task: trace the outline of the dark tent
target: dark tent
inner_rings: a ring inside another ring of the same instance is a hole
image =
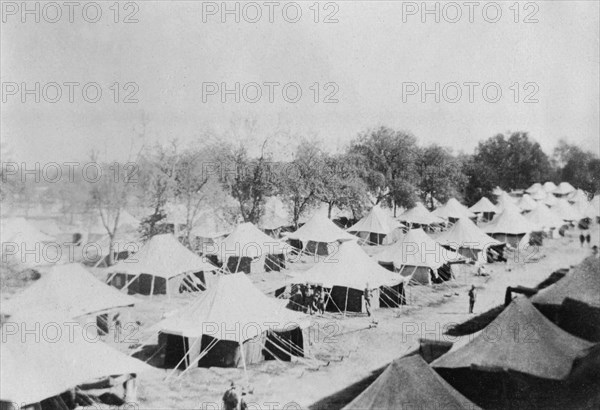
[[[433,367],[446,369],[477,368],[488,372],[509,371],[517,372],[546,379],[562,380],[569,376],[575,360],[587,354],[588,350],[593,344],[573,336],[556,326],[545,317],[524,297],[517,297],[502,313],[479,334],[464,346],[441,357],[432,363]]]
[[[463,396],[444,380],[418,355],[414,355],[395,360],[387,368],[374,382],[348,405],[343,409],[469,409],[478,409],[478,407]]]

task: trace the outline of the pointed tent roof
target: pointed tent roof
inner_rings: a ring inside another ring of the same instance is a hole
[[[0,342],[0,355],[2,359],[0,370],[0,400],[22,404],[35,403],[64,392],[81,384],[96,381],[101,378],[113,375],[129,374],[133,373],[137,374],[152,370],[150,366],[139,360],[122,353],[102,342],[86,336],[82,327],[73,327],[71,319],[58,316],[36,314],[35,316],[21,315],[11,322],[20,324],[21,332],[9,333],[7,323],[2,327],[2,342]],[[24,333],[24,329],[35,329],[38,325],[43,329],[48,329],[46,336],[37,338],[33,335]]]
[[[116,273],[125,273],[133,275],[147,274],[168,279],[182,274],[203,271],[214,271],[219,269],[185,247],[171,234],[162,234],[153,237],[141,247],[139,251],[109,268],[107,272]]]
[[[437,216],[428,211],[425,207],[421,202],[417,202],[414,207],[408,210],[401,214],[398,218],[401,221],[410,223],[414,223],[422,225],[429,225],[443,222],[443,220]]]
[[[416,407],[426,409],[480,409],[476,405],[463,396],[432,369],[423,359],[420,355],[413,355],[394,360],[372,384],[343,409],[355,409],[412,409]]]
[[[542,201],[545,204],[549,206],[552,206],[556,204],[558,200],[558,198],[552,194],[549,193]]]
[[[532,184],[529,188],[527,188],[525,192],[530,193],[528,194],[533,194],[538,192],[543,191],[543,187],[540,182]]]
[[[524,194],[517,203],[517,205],[521,210],[526,211],[530,211],[534,209],[538,206],[538,203],[528,194]]]
[[[452,218],[460,219],[461,218],[471,218],[475,216],[473,212],[454,198],[450,198],[447,203],[433,211],[432,214],[445,219]]]
[[[579,221],[585,217],[564,198],[559,198],[556,202],[551,208],[553,212],[566,221]]]
[[[568,201],[572,203],[581,203],[579,202],[587,203],[590,201],[586,192],[580,189],[578,189],[568,196]]]
[[[433,269],[437,269],[446,262],[441,245],[426,234],[422,228],[410,230],[399,240],[393,244],[385,247],[382,251],[372,256],[376,261],[387,263],[393,263],[395,267],[399,269],[403,266],[424,266]]]
[[[207,250],[207,253],[215,254],[219,255],[219,260],[225,260],[232,256],[241,256],[254,258],[269,254],[278,254],[290,252],[291,247],[287,244],[264,233],[251,223],[247,222],[237,226],[231,234],[217,244],[213,250]]]
[[[508,208],[519,211],[520,213],[520,209],[515,202],[515,198],[511,197],[508,193],[504,192],[498,197],[498,201],[497,208],[498,208],[500,212],[502,212],[506,209]]]
[[[565,224],[562,218],[561,218],[549,208],[545,204],[540,204],[537,208],[530,212],[525,215],[525,217],[528,221],[539,229],[558,228]]]
[[[529,221],[522,216],[517,208],[506,207],[500,215],[496,216],[492,222],[481,228],[485,233],[490,234],[504,233],[505,234],[527,234],[537,229],[537,227],[532,225]]]
[[[544,190],[542,189],[536,192],[530,193],[531,198],[537,201],[541,201],[547,198],[548,195],[552,195],[550,194],[549,194]]]
[[[374,205],[368,214],[351,227],[346,230],[349,232],[368,232],[382,234],[388,234],[397,228],[401,226],[400,223],[392,218],[377,205]]]
[[[356,237],[338,227],[338,226],[325,216],[318,213],[312,216],[304,225],[294,232],[286,235],[287,239],[293,239],[305,242],[309,241],[330,243],[338,241],[356,240]]]
[[[575,189],[570,183],[566,182],[561,182],[558,186],[553,192],[554,194],[561,195],[566,195],[571,193],[575,191]]]
[[[479,201],[469,208],[470,211],[474,213],[479,213],[483,212],[492,213],[498,213],[499,211],[497,207],[486,197],[484,195]]]
[[[69,318],[73,318],[89,314],[102,312],[119,307],[132,306],[138,301],[134,298],[124,294],[98,280],[80,264],[73,263],[64,265],[57,265],[53,267],[37,281],[23,291],[2,304],[0,310],[6,314],[16,314],[20,312],[32,310],[39,311],[59,311]]]
[[[491,237],[477,226],[468,218],[461,218],[449,230],[442,233],[436,240],[440,243],[454,248],[457,246],[460,248],[468,248],[481,250],[492,245],[501,245],[502,243]]]
[[[367,282],[371,287],[390,286],[395,285],[410,279],[388,270],[377,263],[373,258],[369,257],[361,247],[355,241],[349,241],[341,244],[336,252],[329,257],[320,261],[311,268],[305,272],[296,276],[301,284],[306,282],[316,284],[320,284],[325,287],[330,288],[334,286],[347,287],[360,290],[364,289]]]
[[[190,305],[179,311],[177,315],[171,316],[154,326],[164,333],[176,334],[188,337],[199,337],[204,334],[220,339],[243,342],[256,336],[268,330],[290,330],[297,327],[305,327],[310,324],[306,315],[286,309],[285,304],[262,293],[243,272],[233,274],[219,275],[209,289],[199,295]]]
[[[503,312],[470,342],[456,350],[452,350],[431,363],[434,368],[470,368],[474,366],[489,371],[513,371],[548,379],[563,380],[570,374],[575,360],[587,354],[588,349],[594,344],[571,335],[552,323],[544,316],[524,297],[517,297]]]
[[[322,203],[317,206],[308,209],[299,217],[299,223],[303,224],[310,220],[310,219],[316,215],[319,215],[328,218],[329,210],[329,205],[326,203]],[[340,209],[338,206],[334,206],[331,211],[331,219],[344,218],[353,219],[353,214],[351,210]]]
[[[589,257],[581,264],[576,267],[564,277],[552,285],[540,291],[531,299],[533,303],[541,305],[561,305],[563,301],[567,298],[573,299],[594,307],[600,308],[600,259]]]
[[[600,199],[597,195],[593,200],[589,202],[583,210],[581,210],[582,214],[586,217],[592,218],[600,217],[600,203],[599,199]]]
[[[20,217],[3,219],[0,224],[1,226],[2,242],[15,242],[28,244],[32,244],[46,242],[50,242],[54,239],[52,237],[43,233],[35,227],[28,221],[24,218]]]
[[[553,191],[557,189],[557,187],[553,182],[549,181],[548,181],[543,184],[543,186],[544,190],[548,193],[552,193]]]
[[[292,219],[290,213],[282,200],[278,197],[273,196],[268,198],[267,199],[264,206],[264,212],[258,224],[261,229],[275,229],[290,225]]]

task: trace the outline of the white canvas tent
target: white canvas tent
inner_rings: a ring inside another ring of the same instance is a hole
[[[559,198],[551,208],[553,212],[565,221],[570,222],[577,222],[585,217],[564,198]]]
[[[280,198],[274,196],[266,199],[264,207],[264,212],[259,221],[258,225],[261,229],[268,230],[275,230],[283,227],[290,226],[292,218],[288,209]]]
[[[561,196],[565,196],[570,194],[574,192],[576,190],[575,189],[570,183],[566,182],[561,182],[556,189],[552,192],[554,195]]]
[[[120,289],[128,289],[130,293],[153,294],[165,294],[170,295],[183,287],[189,290],[197,290],[192,287],[201,281],[205,287],[208,278],[195,275],[201,271],[204,276],[219,269],[218,268],[186,248],[172,234],[163,234],[154,236],[142,246],[140,250],[126,259],[119,262],[108,269],[109,276],[106,282]]]
[[[500,246],[504,244],[485,233],[468,218],[464,218],[456,222],[451,229],[442,233],[437,239],[438,242],[458,252],[460,255],[481,263],[487,263],[486,251],[491,246]]]
[[[454,198],[450,198],[444,205],[434,210],[432,213],[434,215],[447,220],[456,220],[462,218],[474,218],[475,216],[474,212],[473,212]]]
[[[425,207],[421,202],[417,202],[415,206],[401,214],[398,218],[401,222],[405,222],[409,224],[428,225],[443,223],[443,219],[442,219],[428,211]]]
[[[374,259],[383,264],[393,264],[394,269],[402,275],[417,283],[424,284],[431,284],[432,277],[438,277],[437,269],[448,262],[446,253],[450,254],[441,245],[426,234],[421,228],[409,230],[399,241],[385,248],[373,256]]]
[[[331,289],[329,306],[334,305],[337,310],[343,312],[350,310],[355,311],[364,311],[362,293],[368,283],[370,289],[383,288],[389,289],[402,283],[406,283],[409,279],[386,269],[366,254],[364,250],[354,241],[349,241],[341,244],[337,252],[327,258],[320,261],[307,271],[296,275],[296,283],[306,283]],[[374,297],[373,303],[378,306],[379,297]]]
[[[54,261],[54,253],[48,255],[44,253],[46,249],[54,250],[58,244],[54,244],[54,238],[41,232],[24,218],[20,217],[1,219],[0,224],[0,235],[1,241],[0,256],[2,263],[6,263],[26,269],[31,268],[37,268],[41,266],[50,264],[49,260]],[[54,247],[46,246],[53,243]]]
[[[396,229],[400,228],[401,224],[390,216],[377,205],[374,205],[368,214],[355,224],[346,230],[349,232],[355,234],[364,241],[369,244],[379,245],[383,242],[386,236],[390,234]]]
[[[0,311],[4,314],[12,315],[31,310],[38,311],[59,311],[70,319],[91,314],[98,315],[113,309],[132,306],[138,301],[134,298],[124,294],[98,280],[80,264],[57,265],[53,267],[38,280],[22,292],[14,296],[0,306]]]
[[[538,229],[538,227],[534,226],[520,214],[519,208],[506,207],[501,214],[495,217],[492,222],[482,227],[482,230],[493,238],[509,244],[516,249],[520,242],[525,236]]]
[[[550,181],[548,181],[543,184],[543,189],[547,192],[545,193],[550,193],[554,192],[557,188],[556,184]]]
[[[262,353],[268,334],[272,332],[286,332],[308,328],[310,323],[306,315],[286,309],[285,301],[269,298],[257,289],[244,273],[219,275],[211,287],[185,308],[155,325],[166,337],[167,352],[172,351],[168,344],[174,345],[178,339],[185,338],[186,354],[181,353],[175,357],[166,357],[166,366],[170,363],[177,367],[185,362],[186,367],[191,367],[197,364],[232,366],[244,365],[262,360]],[[232,349],[241,355],[239,363],[236,358],[229,357]],[[308,340],[304,341],[308,345]]]
[[[528,194],[524,194],[519,200],[516,205],[524,212],[528,212],[534,210],[538,205],[538,203]]]
[[[285,264],[285,257],[291,250],[291,246],[282,241],[269,236],[261,231],[251,223],[244,223],[237,226],[231,234],[221,241],[217,242],[212,246],[207,246],[204,251],[208,254],[217,255],[218,259],[227,266],[229,271],[234,272],[242,270],[247,273],[260,272],[264,272],[266,268],[273,270],[280,270]]]
[[[493,215],[499,213],[499,209],[486,197],[484,195],[479,201],[469,208],[469,212],[470,211],[476,214],[482,214],[480,219],[487,220],[492,219]]]
[[[537,208],[525,215],[526,219],[540,230],[547,233],[552,237],[558,237],[558,229],[566,223],[549,208],[545,204],[540,204]]]
[[[0,368],[0,401],[16,403],[22,406],[38,402],[56,396],[81,384],[95,382],[110,376],[137,374],[153,370],[150,366],[139,360],[122,353],[98,340],[87,336],[84,329],[73,325],[72,321],[68,318],[54,315],[41,315],[37,312],[35,316],[24,315],[18,316],[2,326],[2,342],[0,342],[0,354],[2,361]],[[47,330],[43,337],[25,333],[25,329],[34,329],[38,327]],[[13,329],[18,322],[19,328]]]
[[[301,242],[303,252],[315,254],[326,255],[334,248],[336,248],[337,243],[343,241],[356,241],[356,237],[340,228],[324,215],[317,213],[307,222],[293,233],[284,234],[284,237],[289,240],[296,240]]]
[[[539,192],[544,191],[544,189],[541,183],[538,182],[531,185],[530,187],[525,190],[525,192],[531,195]]]

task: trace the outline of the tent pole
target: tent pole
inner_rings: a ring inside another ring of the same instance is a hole
[[[241,262],[241,256],[236,257],[238,258],[238,259],[235,272],[233,273],[237,273],[239,270],[239,269]]]
[[[153,296],[155,284],[155,275],[152,275],[151,285],[150,294],[150,298],[154,297]]]
[[[345,304],[344,313],[343,311],[343,316],[346,317],[347,306],[349,290],[349,287],[346,287]]]
[[[239,340],[240,350],[242,361],[246,383],[246,387],[249,388],[249,379],[247,371],[246,360],[243,343],[244,342],[240,341]]]

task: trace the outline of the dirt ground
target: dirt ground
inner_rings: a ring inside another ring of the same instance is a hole
[[[571,229],[564,238],[545,240],[544,246],[535,252],[511,257],[507,263],[487,265],[489,277],[474,276],[475,268],[469,265],[461,265],[456,280],[428,287],[412,285],[407,292],[410,305],[395,309],[379,309],[374,312],[374,318],[379,324],[372,326],[368,317],[327,314],[323,317],[313,316],[308,357],[295,362],[266,361],[260,364],[248,366],[246,379],[243,369],[193,368],[180,377],[178,371],[165,381],[172,370],[159,368],[139,376],[138,399],[139,409],[221,409],[221,397],[232,380],[242,385],[248,385],[251,392],[246,399],[256,409],[333,408],[339,407],[331,396],[364,379],[392,360],[418,347],[418,339],[422,337],[458,343],[466,343],[468,336],[459,338],[443,335],[450,325],[469,320],[467,290],[473,283],[479,290],[474,314],[483,312],[503,303],[507,286],[535,286],[557,269],[574,266],[592,253],[589,247],[581,247],[578,240],[579,230]],[[162,296],[140,297],[140,304],[129,312],[123,313],[125,321],[140,321],[140,330],[131,335],[131,339],[143,341],[153,346],[156,338],[152,326],[166,314],[185,305],[193,296],[168,298]],[[260,289],[271,290],[282,280],[275,274],[253,277]],[[130,351],[136,345],[125,342],[114,343],[114,338],[108,334],[106,341],[122,351]],[[599,226],[592,226],[592,244],[599,244]],[[293,270],[306,270],[312,263],[296,263]],[[158,352],[148,363],[161,363],[163,352]],[[99,268],[95,273],[99,278],[105,275]],[[344,400],[344,393],[338,395]]]

